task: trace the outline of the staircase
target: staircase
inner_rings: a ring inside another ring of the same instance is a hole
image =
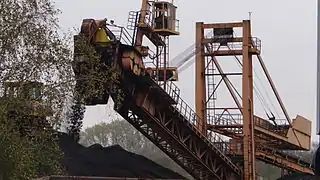
[[[206,69],[206,73],[205,75],[207,79],[206,81],[207,83],[207,99],[206,106],[207,108],[205,112],[207,113],[208,124],[215,124],[215,119],[213,116],[209,116],[216,114],[214,110],[216,97],[215,98],[216,92],[215,94],[216,85],[214,79],[215,78],[214,74],[215,70],[214,68],[214,64],[211,59],[207,58]]]

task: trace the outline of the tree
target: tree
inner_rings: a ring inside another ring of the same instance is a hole
[[[0,151],[0,180],[9,179],[29,179],[35,175],[34,169],[36,168],[33,162],[32,154],[28,147],[28,142],[24,139],[19,137],[19,134],[11,131],[12,126],[8,124],[5,125],[1,123],[0,126],[0,142],[1,146]]]
[[[9,0],[0,2],[0,23],[0,28],[1,32],[0,37],[0,57],[1,61],[0,68],[0,79],[1,83],[9,81],[25,82],[28,81],[36,81],[44,83],[45,87],[43,88],[42,96],[46,98],[47,102],[50,102],[55,111],[54,112],[55,117],[60,116],[66,98],[70,96],[73,89],[74,75],[71,67],[72,57],[71,45],[70,41],[62,40],[61,33],[57,24],[57,16],[59,12],[53,5],[52,0]],[[53,123],[59,126],[58,118],[53,118]]]
[[[74,140],[79,141],[80,137],[80,131],[82,127],[82,120],[84,116],[85,111],[85,107],[81,104],[81,102],[76,101],[72,106],[71,104],[71,109],[69,110],[68,119],[67,131],[69,135],[73,137]]]
[[[136,152],[140,152],[144,148],[149,145],[147,142],[148,140],[128,123],[122,120],[116,120],[109,123],[101,123],[85,129],[81,134],[82,138],[80,142],[81,143],[87,146],[94,144],[100,144],[103,146],[109,146],[115,144],[117,144],[129,151]]]
[[[0,87],[1,91],[0,110],[0,144],[0,160],[1,168],[4,169],[1,176],[5,179],[27,179],[52,174],[58,174],[63,173],[59,162],[61,155],[56,139],[56,132],[60,127],[63,117],[63,111],[66,100],[70,99],[73,93],[74,85],[74,78],[71,66],[72,59],[71,42],[64,39],[71,39],[62,35],[57,24],[57,16],[60,12],[54,6],[51,0],[6,0],[0,2]],[[30,84],[39,84],[39,86],[29,87]]]
[[[157,147],[149,140],[145,137],[131,125],[127,121],[123,120],[116,120],[109,123],[100,123],[93,126],[85,129],[81,132],[81,136],[80,143],[86,146],[89,146],[95,144],[101,144],[102,146],[119,145],[128,151],[136,153],[144,156],[167,168],[179,173],[184,176],[190,179],[194,179],[190,175],[179,166]]]

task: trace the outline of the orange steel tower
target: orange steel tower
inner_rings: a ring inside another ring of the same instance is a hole
[[[266,162],[291,171],[313,173],[307,162],[299,163],[299,160],[281,152],[284,150],[306,150],[310,149],[311,141],[311,122],[301,116],[297,116],[292,122],[290,118],[260,55],[261,43],[259,39],[251,36],[251,27],[249,19],[241,22],[226,23],[206,24],[200,22],[196,24],[196,95],[196,112],[202,122],[197,126],[198,130],[205,134],[214,132],[226,136],[233,151],[226,154],[233,155],[238,154],[241,159],[243,157],[243,170],[245,180],[251,180],[256,179],[255,168],[256,159]],[[284,116],[285,120],[281,120],[269,116],[265,119],[254,115],[254,105],[253,56],[258,56],[258,60],[262,68],[278,102]],[[221,88],[223,82],[227,90],[231,96],[234,102],[232,107],[223,103],[218,103],[216,95]],[[234,57],[241,70],[237,72],[225,72],[222,64],[234,64],[227,59],[228,55]],[[240,75],[241,89],[236,89],[236,83],[230,79]],[[242,37],[235,37],[235,31],[241,29]],[[204,35],[208,33],[212,35]]]
[[[209,67],[206,68],[206,65],[211,66],[213,62],[221,75],[225,77],[228,76],[222,70],[214,56],[242,55],[243,59],[243,63],[242,84],[243,88],[242,95],[243,99],[241,105],[231,87],[227,79],[228,78],[223,78],[230,92],[236,102],[237,108],[243,115],[243,134],[244,156],[244,179],[249,180],[255,180],[255,156],[254,143],[253,120],[253,90],[252,67],[252,55],[260,53],[259,48],[251,48],[251,38],[250,21],[246,20],[239,23],[217,24],[209,24],[197,23],[196,28],[196,44],[197,52],[201,52],[196,55],[196,111],[202,120],[207,120],[213,107],[207,107],[206,84],[206,76],[214,76],[211,74],[207,74],[208,70],[210,71]],[[243,27],[243,37],[241,40],[243,43],[243,47],[239,50],[219,50],[220,46],[224,46],[233,39],[233,27]],[[204,38],[204,33],[205,29],[214,29],[214,34],[213,41],[220,42],[220,44],[217,50],[207,44],[203,45],[202,41]],[[199,127],[203,133],[207,131],[207,122],[202,122],[203,126]],[[212,62],[206,63],[206,56],[210,57]],[[214,84],[208,84],[208,87],[212,86]]]

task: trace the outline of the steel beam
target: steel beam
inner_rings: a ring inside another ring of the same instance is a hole
[[[242,55],[242,50],[240,49],[238,50],[218,50],[210,52],[206,52],[205,51],[204,56],[209,56],[213,55],[218,56],[238,56]],[[255,55],[261,54],[260,53],[260,51],[256,48],[250,48],[249,51],[251,53]]]
[[[224,23],[208,24],[203,24],[203,28],[205,29],[220,28],[230,28],[239,27],[243,27],[243,22],[233,22],[231,23]]]
[[[196,23],[196,51],[194,52],[200,52],[196,54],[196,59],[195,63],[196,69],[195,75],[196,73],[196,79],[195,84],[196,82],[195,88],[195,92],[197,92],[195,96],[196,108],[196,113],[200,118],[203,122],[201,123],[203,126],[197,128],[201,131],[205,133],[206,131],[206,127],[205,125],[207,124],[206,119],[206,95],[205,66],[205,57],[203,56],[204,50],[203,46],[202,45],[202,40],[204,36],[204,34],[203,23]]]
[[[214,38],[215,37],[211,38],[206,38],[202,40],[202,44],[216,43],[220,42],[219,41],[218,42],[219,38]],[[234,43],[235,42],[243,42],[243,38],[241,37],[235,37],[229,40],[229,41]]]
[[[244,179],[249,180],[255,180],[255,150],[254,146],[255,144],[254,137],[253,106],[253,83],[252,70],[253,72],[252,65],[252,55],[249,51],[251,45],[249,44],[251,35],[250,22],[248,19],[243,22],[243,55],[242,53],[243,59],[243,65],[242,86],[242,90],[243,124],[243,133],[244,155]]]

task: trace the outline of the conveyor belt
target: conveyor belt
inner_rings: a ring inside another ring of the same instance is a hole
[[[300,172],[309,174],[313,174],[313,171],[311,167],[311,163],[306,161],[301,158],[295,157],[284,152],[278,151],[273,148],[268,147],[259,145],[257,145],[256,148],[256,157],[257,159],[266,163],[274,165],[278,167],[286,169],[292,172]],[[238,149],[237,151],[229,152],[225,153],[230,155],[235,155],[235,154],[242,157],[243,155],[242,149]]]
[[[118,112],[125,119],[169,156],[196,179],[202,180],[213,179],[226,180],[241,179],[241,170],[233,163],[229,157],[224,154],[228,147],[224,146],[217,146],[215,143],[222,141],[217,135],[213,135],[205,136],[196,129],[199,119],[194,112],[179,96],[179,90],[172,82],[168,82],[167,87],[167,91],[165,91],[155,82],[149,78],[143,77],[143,79],[126,74],[123,78],[121,84],[121,88],[131,95],[126,96],[123,106]],[[115,93],[112,97],[116,97]]]

